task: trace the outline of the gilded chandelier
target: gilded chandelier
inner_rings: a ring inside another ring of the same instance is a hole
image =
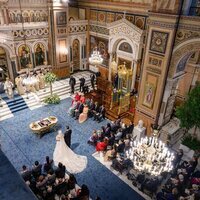
[[[134,165],[134,168],[137,170],[146,172],[151,174],[152,175],[156,176],[166,171],[167,172],[171,171],[173,168],[172,162],[174,159],[174,154],[171,152],[169,150],[162,141],[159,140],[155,137],[144,137],[146,138],[141,138],[141,140],[137,142],[136,141],[132,142],[131,143],[131,148],[127,151],[126,152],[126,156],[132,160]]]

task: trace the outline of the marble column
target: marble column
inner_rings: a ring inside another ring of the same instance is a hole
[[[2,7],[0,10],[0,24],[3,25],[5,24],[4,15]]]
[[[8,25],[9,23],[8,15],[7,10],[7,8],[5,6],[3,9],[4,23]]]
[[[109,62],[109,71],[108,80],[111,81],[111,77],[112,73],[111,65],[113,57],[113,54],[111,53],[109,53],[110,57]]]
[[[135,88],[136,76],[137,64],[134,60],[132,63],[132,67],[133,73],[132,78],[131,91]]]

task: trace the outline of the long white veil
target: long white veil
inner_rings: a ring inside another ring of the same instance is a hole
[[[53,155],[54,164],[57,166],[60,161],[63,165],[65,165],[67,171],[71,173],[79,173],[83,171],[86,168],[87,164],[87,158],[88,157],[75,154],[66,144],[64,140],[64,134],[63,136],[61,129],[59,132],[58,130],[58,134],[56,137],[56,146]]]

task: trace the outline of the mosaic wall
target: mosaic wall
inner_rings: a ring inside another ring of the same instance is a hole
[[[97,21],[101,23],[111,23],[118,20],[122,19],[124,17],[124,13],[116,12],[101,11],[95,10],[91,10],[90,13],[90,20]],[[129,21],[141,29],[145,29],[146,23],[146,16],[136,15],[127,13],[125,16],[128,21]]]

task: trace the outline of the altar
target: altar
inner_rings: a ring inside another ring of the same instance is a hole
[[[51,128],[55,126],[57,124],[58,120],[56,117],[52,116],[45,118],[44,119],[33,122],[29,125],[29,127],[33,132],[37,134],[41,137],[46,133],[50,132]]]

